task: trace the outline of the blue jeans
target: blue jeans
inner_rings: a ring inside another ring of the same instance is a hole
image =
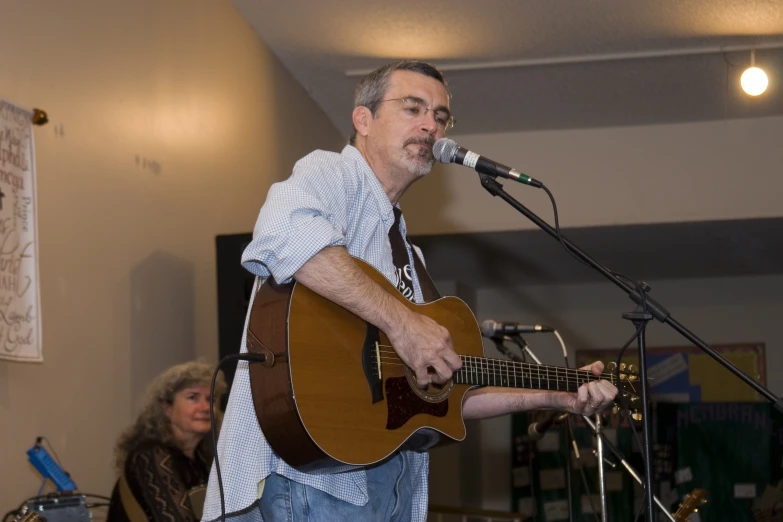
[[[374,522],[403,522],[411,519],[411,477],[403,455],[399,453],[383,464],[367,469],[368,492],[369,500],[365,506],[358,506],[341,500],[319,490],[293,481],[273,473],[267,478],[259,504],[263,520],[267,522],[347,522],[351,521]]]

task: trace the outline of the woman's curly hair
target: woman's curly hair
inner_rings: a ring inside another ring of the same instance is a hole
[[[178,447],[168,416],[164,412],[163,403],[172,404],[178,392],[191,386],[210,385],[214,366],[202,361],[192,361],[171,367],[158,376],[147,389],[142,409],[133,425],[124,431],[120,437],[115,448],[116,465],[119,472],[123,471],[126,459],[135,449],[146,443],[155,443]],[[219,428],[223,416],[219,406],[220,399],[227,389],[227,385],[221,371],[216,378],[214,403],[216,427]],[[212,454],[210,436],[206,435],[197,446],[195,454],[205,462],[209,462]]]

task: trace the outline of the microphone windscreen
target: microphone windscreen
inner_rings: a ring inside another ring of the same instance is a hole
[[[453,163],[458,146],[454,140],[447,138],[441,138],[434,143],[433,150],[433,154],[435,158],[442,163]]]
[[[498,323],[492,320],[486,320],[481,323],[480,329],[481,333],[484,337],[488,337],[490,338],[496,335]]]

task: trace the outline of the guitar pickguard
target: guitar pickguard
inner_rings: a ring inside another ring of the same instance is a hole
[[[402,427],[411,418],[415,415],[422,413],[437,417],[445,417],[448,413],[448,399],[440,402],[428,402],[423,400],[412,390],[405,377],[394,377],[386,380],[385,387],[387,402],[387,420],[386,429],[396,429]]]

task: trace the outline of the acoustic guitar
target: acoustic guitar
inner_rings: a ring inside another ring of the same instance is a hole
[[[258,288],[252,306],[247,335],[248,352],[266,354],[266,362],[252,362],[249,367],[254,408],[262,431],[274,451],[290,465],[303,471],[334,467],[352,468],[380,462],[401,448],[426,450],[438,444],[463,440],[466,433],[462,415],[462,404],[466,392],[474,387],[491,386],[569,391],[575,392],[580,385],[599,378],[588,371],[536,365],[483,357],[482,339],[477,321],[468,306],[456,297],[445,297],[428,304],[412,304],[381,274],[362,260],[355,259],[364,272],[407,307],[434,320],[449,330],[455,350],[462,360],[462,368],[443,386],[431,384],[424,390],[416,386],[415,375],[397,356],[384,332],[299,283],[279,285],[270,278]],[[638,398],[634,392],[635,373],[624,371],[619,382],[614,374],[604,373],[600,378],[611,381],[627,399],[637,402]]]

